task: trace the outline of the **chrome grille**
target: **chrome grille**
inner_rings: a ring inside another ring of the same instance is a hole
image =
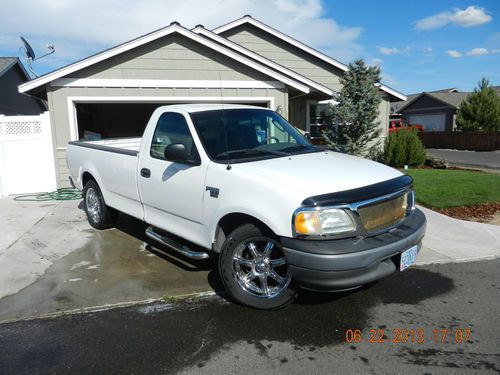
[[[365,206],[359,207],[358,212],[364,227],[368,232],[379,231],[394,226],[403,220],[407,216],[409,204],[409,199],[412,200],[411,196],[412,192],[407,192],[404,194],[388,200]]]

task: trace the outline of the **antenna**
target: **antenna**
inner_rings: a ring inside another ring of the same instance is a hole
[[[34,71],[32,67],[32,62],[33,62],[49,55],[53,54],[55,51],[55,47],[51,44],[47,45],[47,49],[50,51],[42,56],[36,57],[35,53],[33,49],[26,39],[22,36],[20,38],[23,43],[24,47],[19,48],[24,51],[29,68],[32,74],[36,77],[38,77],[38,76]]]
[[[227,132],[227,125],[225,115],[224,105],[222,84],[221,75],[220,71],[218,72],[219,80],[221,97],[221,101],[222,113],[224,130],[225,142],[226,149],[227,165],[226,169],[229,170],[232,168],[230,164],[229,153],[228,139]]]

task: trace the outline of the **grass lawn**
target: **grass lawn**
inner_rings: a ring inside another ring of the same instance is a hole
[[[495,174],[480,172],[456,170],[418,169],[402,171],[413,177],[417,202],[430,208],[446,208],[473,205],[484,203],[500,202],[500,174]]]

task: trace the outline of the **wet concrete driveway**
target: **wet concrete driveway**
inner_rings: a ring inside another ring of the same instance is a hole
[[[9,222],[2,227],[2,235],[9,235],[13,240],[0,248],[0,266],[2,270],[0,294],[0,321],[44,315],[48,313],[161,298],[165,296],[182,295],[213,290],[210,283],[215,284],[217,279],[212,270],[212,261],[191,261],[149,241],[144,236],[145,224],[125,215],[121,215],[116,229],[101,231],[94,230],[88,225],[80,202],[74,201],[45,204],[45,212],[40,203],[11,201],[6,203],[2,201],[2,211],[6,217],[8,209],[20,212],[31,211],[35,217],[23,217],[25,232],[14,235],[9,231]],[[20,222],[10,225],[19,228]],[[32,219],[32,225],[27,224]]]

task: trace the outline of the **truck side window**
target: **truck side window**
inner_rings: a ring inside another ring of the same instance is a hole
[[[192,137],[189,130],[188,125],[183,115],[178,113],[165,113],[160,116],[153,136],[150,151],[151,157],[164,160],[164,151],[167,146],[174,143],[180,143],[184,144],[190,159],[198,159],[199,156]]]

